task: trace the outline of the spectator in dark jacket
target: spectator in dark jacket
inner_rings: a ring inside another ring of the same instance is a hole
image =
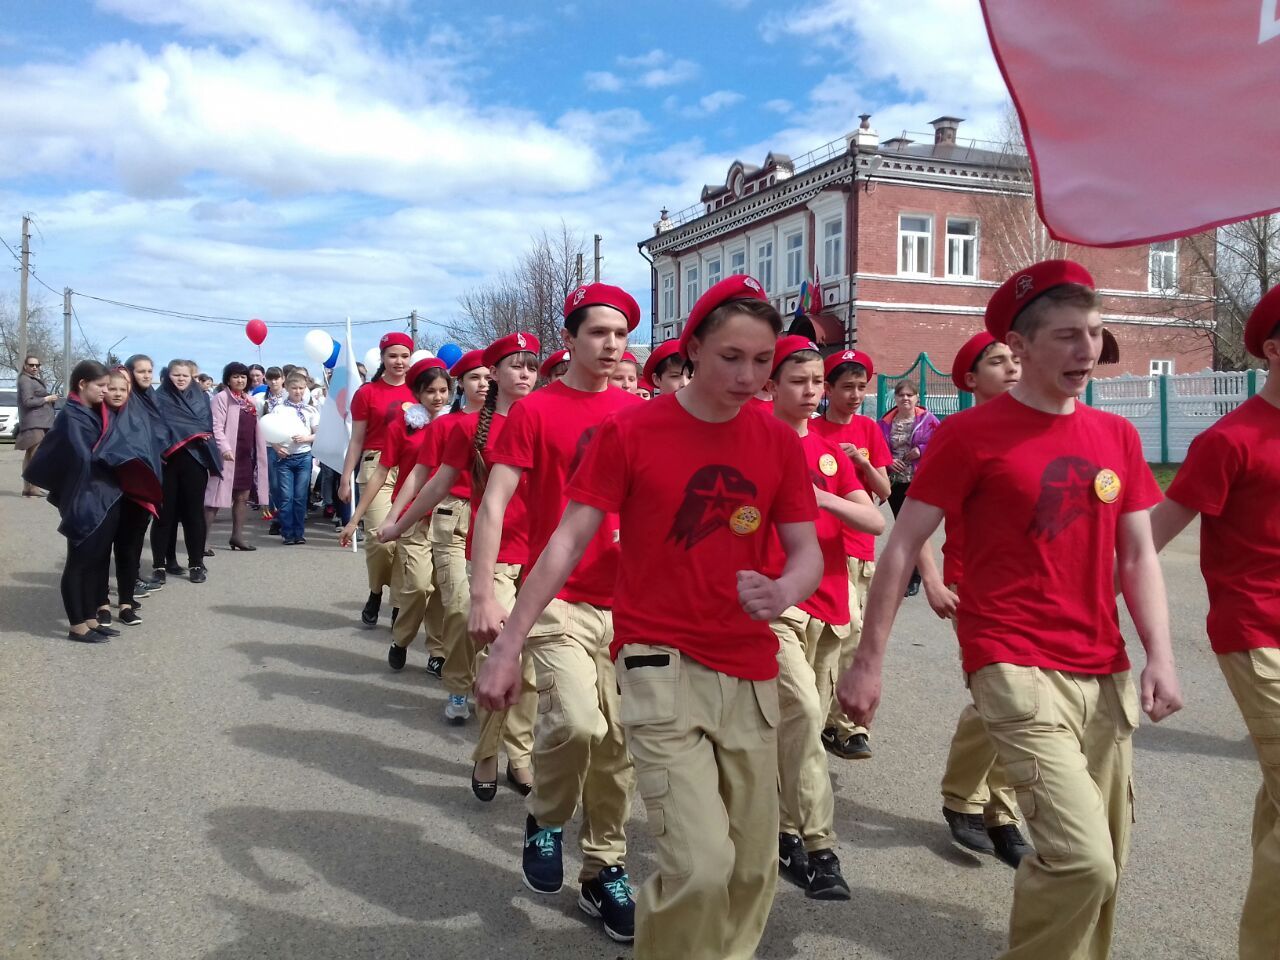
[[[18,408],[18,432],[14,449],[24,452],[23,472],[28,468],[37,449],[54,422],[57,396],[49,390],[42,376],[40,359],[35,356],[27,356],[17,380]],[[25,497],[44,496],[44,490],[24,481],[22,493]]]

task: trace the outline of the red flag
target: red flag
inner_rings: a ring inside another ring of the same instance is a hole
[[[1093,246],[1118,246],[1168,239],[1280,209],[1280,181],[1275,172],[1280,149],[1280,0],[1008,0],[981,0],[993,50],[1019,112],[1035,178],[1039,214],[1056,239]]]
[[[821,314],[824,306],[823,301],[823,294],[820,275],[815,264],[815,280],[812,289],[812,296],[810,310],[809,312],[814,315]]]

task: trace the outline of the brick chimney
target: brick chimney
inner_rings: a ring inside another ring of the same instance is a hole
[[[930,122],[935,132],[935,145],[954,144],[956,140],[956,134],[959,124],[963,122],[963,118],[944,116]]]

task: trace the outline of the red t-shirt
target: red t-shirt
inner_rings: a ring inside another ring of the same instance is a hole
[[[944,538],[941,550],[943,558],[943,583],[949,587],[960,584],[963,574],[964,519],[960,514],[948,514],[945,519]]]
[[[1200,538],[1201,567],[1210,600],[1207,629],[1214,653],[1222,654],[1266,647],[1280,647],[1280,512],[1275,501],[1280,490],[1280,409],[1256,395],[1196,438],[1167,493],[1170,499],[1202,515]]]
[[[844,535],[849,528],[828,511],[818,509],[816,529],[824,560],[823,579],[814,594],[797,606],[824,623],[837,626],[850,624],[849,588]],[[809,433],[800,438],[807,472],[813,485],[840,497],[864,488],[851,461],[837,446],[813,431],[811,420]],[[787,560],[776,531],[770,537],[769,554],[765,573],[775,578],[781,575]]]
[[[821,416],[810,421],[809,428],[836,445],[847,443],[859,448],[875,468],[888,467],[893,459],[882,432],[875,420],[869,417],[854,414],[849,424],[837,424]],[[850,558],[873,562],[875,554],[875,537],[871,534],[844,527],[845,551]]]
[[[677,395],[666,395],[604,421],[569,484],[568,498],[607,511],[618,510],[624,545],[615,595],[613,657],[626,643],[669,644],[710,669],[748,680],[764,680],[776,676],[778,641],[767,623],[750,619],[738,603],[737,572],[765,569],[769,535],[773,524],[816,520],[817,508],[798,435],[779,420],[743,410],[728,423],[706,423],[685,411]]]
[[[378,462],[389,470],[398,466],[399,470],[393,489],[393,499],[399,495],[402,486],[409,474],[419,461],[420,450],[425,437],[431,432],[431,424],[415,429],[410,433],[404,414],[394,419],[387,431]]]
[[[1078,404],[1070,415],[1052,415],[1033,409],[1007,394],[948,418],[937,430],[913,480],[908,497],[964,517],[966,527],[981,531],[981,536],[963,538],[964,600],[958,611],[958,632],[964,668],[969,673],[996,662],[1089,674],[1104,674],[1129,669],[1119,625],[1114,588],[1116,530],[1121,514],[1150,508],[1162,497],[1142,454],[1140,438],[1128,420]],[[1113,471],[1119,489],[1105,487],[1106,471]]]
[[[490,461],[520,468],[528,474],[528,563],[534,565],[561,520],[567,500],[565,491],[569,477],[577,466],[602,421],[611,413],[646,403],[612,384],[601,392],[585,393],[558,381],[514,403],[498,441],[489,450]],[[600,607],[612,607],[618,567],[618,518],[612,514],[604,520],[558,597],[568,602],[584,602]]]
[[[526,564],[528,560],[528,515],[526,502],[528,487],[528,473],[523,472],[515,493],[508,505],[505,513],[497,562],[507,564]],[[460,418],[447,436],[443,452],[443,462],[471,478],[475,456],[475,436],[479,421],[479,414],[468,414]],[[503,431],[507,420],[506,416],[494,413],[491,420],[486,445],[485,464],[491,466],[488,454],[492,451]],[[481,494],[473,485],[470,498],[473,517],[480,508]],[[471,527],[467,532],[466,557],[471,558]]]
[[[353,422],[362,421],[366,423],[366,429],[363,450],[381,450],[385,441],[387,429],[406,407],[416,403],[416,398],[407,384],[392,386],[380,380],[367,382],[357,389],[351,404],[351,414]]]
[[[476,414],[466,414],[461,412],[437,417],[421,447],[418,462],[427,468],[429,477],[434,475],[440,465],[444,463],[444,451],[453,432],[469,417],[474,421]],[[471,476],[469,471],[460,471],[447,495],[469,501],[471,494]]]

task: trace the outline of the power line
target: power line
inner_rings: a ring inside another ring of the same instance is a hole
[[[92,351],[92,346],[88,340],[73,303],[71,305],[72,313],[80,333],[84,347],[86,351]]]

